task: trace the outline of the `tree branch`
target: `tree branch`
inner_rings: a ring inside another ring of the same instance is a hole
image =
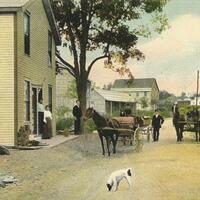
[[[74,72],[73,72],[67,67],[62,63],[61,63],[57,61],[56,63],[59,69],[63,69],[68,71],[70,75],[71,74],[75,79],[75,75]]]
[[[108,58],[108,56],[106,53],[105,55],[97,57],[97,58],[92,61],[88,67],[87,73],[87,77],[88,77],[92,68],[92,67],[95,63],[96,62],[101,59],[106,58]]]
[[[75,74],[78,78],[79,75],[79,71],[80,73],[79,69],[78,56],[76,46],[75,37],[74,37],[70,22],[67,23],[69,33],[70,41],[71,41],[72,49],[74,57],[74,70]]]
[[[62,65],[64,65],[68,67],[69,69],[73,71],[73,74],[75,72],[74,67],[69,63],[64,60],[59,54],[60,53],[56,53],[57,58],[61,61]]]

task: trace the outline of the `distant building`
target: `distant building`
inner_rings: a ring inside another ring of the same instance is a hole
[[[159,100],[159,90],[158,85],[155,78],[145,78],[141,79],[135,79],[132,81],[131,81],[127,79],[116,79],[111,90],[113,91],[117,91],[125,93],[131,95],[131,97],[136,103],[136,110],[150,110],[154,109]],[[143,104],[145,103],[146,105]]]
[[[197,100],[197,97],[193,97],[189,99],[186,100],[191,104],[188,105],[196,105],[196,101],[197,101],[197,105],[200,106],[200,98],[199,96]]]
[[[58,108],[62,106],[65,106],[69,108],[70,109],[72,109],[75,103],[76,99],[69,96],[68,91],[69,93],[69,87],[72,83],[75,80],[73,76],[68,73],[67,71],[63,70],[64,71],[60,74],[57,74],[56,77],[56,107]]]
[[[125,93],[117,91],[108,90],[98,89],[93,89],[95,90],[91,90],[90,96],[90,100],[88,103],[88,104],[101,114],[114,115],[118,115],[120,114],[120,110],[124,110],[127,106],[131,109],[132,112],[134,112],[136,108],[134,99],[129,95]]]
[[[71,89],[74,89],[74,93],[76,93],[76,85],[75,78],[65,70],[63,70],[62,73],[56,75],[56,105],[57,109],[63,106],[69,108],[69,111],[68,116],[71,116],[73,107],[75,104],[78,97],[73,97],[69,95],[70,90],[69,87],[73,87],[72,86],[74,82],[74,88]],[[87,104],[89,107],[90,101],[89,101],[91,94],[91,82],[89,79],[87,82],[87,92],[86,96],[87,100]]]

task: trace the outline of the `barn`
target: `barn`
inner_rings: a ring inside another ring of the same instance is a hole
[[[101,114],[106,115],[115,116],[119,116],[121,110],[124,110],[128,108],[132,111],[130,112],[134,112],[136,108],[136,104],[133,98],[127,93],[125,93],[117,91],[107,90],[99,89],[95,89],[91,91],[88,101],[87,105],[88,107],[92,107]]]

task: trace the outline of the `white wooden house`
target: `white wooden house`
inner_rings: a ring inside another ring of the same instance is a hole
[[[91,91],[90,96],[88,100],[87,106],[90,107],[92,107],[97,111],[102,114],[107,115],[118,115],[120,114],[120,110],[122,110],[127,106],[129,106],[134,113],[135,109],[135,102],[134,100],[129,94],[116,91],[99,89],[95,89]]]
[[[136,103],[136,109],[139,110],[150,110],[154,109],[159,100],[159,88],[155,78],[143,78],[139,79],[135,79],[132,81],[131,81],[127,79],[116,79],[111,90],[125,93],[131,95],[132,99],[134,99]],[[142,101],[146,101],[147,105],[145,108],[144,106],[143,108]]]

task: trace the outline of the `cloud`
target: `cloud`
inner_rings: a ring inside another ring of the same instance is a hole
[[[166,90],[175,94],[181,94],[182,91],[189,93],[195,92],[196,88],[196,73],[199,66],[200,61],[199,57],[200,53],[200,17],[195,15],[187,14],[179,16],[175,20],[170,23],[170,29],[164,32],[156,38],[153,39],[145,43],[137,46],[138,48],[144,52],[146,56],[145,62],[138,62],[132,59],[128,64],[131,68],[135,78],[156,78],[159,86],[160,90]],[[117,78],[125,78],[118,75],[118,74],[108,69],[103,69],[103,61],[97,62],[92,71],[90,77],[93,80],[99,85],[106,84],[113,81]]]
[[[174,59],[180,59],[195,53],[200,47],[200,17],[189,14],[188,14],[177,17],[171,24],[170,23],[171,28],[164,32],[157,38],[150,41],[138,47],[145,53],[146,57],[146,62],[158,62],[160,61],[161,63]]]

